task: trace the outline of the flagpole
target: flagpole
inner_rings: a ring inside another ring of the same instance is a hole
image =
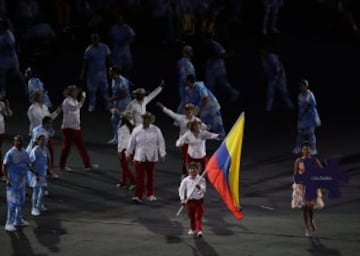
[[[199,179],[197,183],[194,187],[188,198],[185,200],[185,204],[184,202],[179,209],[176,214],[176,216],[179,216],[181,213],[184,207],[184,205],[186,205],[188,201],[188,200],[194,192],[196,188],[196,187],[204,176],[205,176],[206,172],[206,170],[204,170]]]

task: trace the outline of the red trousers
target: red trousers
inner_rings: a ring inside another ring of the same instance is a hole
[[[149,196],[154,195],[154,178],[155,166],[155,162],[143,162],[135,161],[136,180],[135,189],[135,195],[141,199],[144,193],[145,188],[144,190],[145,184],[144,186],[145,180],[145,175],[146,177],[146,196]]]
[[[190,219],[191,229],[196,232],[202,231],[202,218],[204,210],[203,203],[204,200],[202,199],[197,200],[193,199],[188,201],[187,203],[188,215]]]
[[[130,170],[128,165],[128,161],[126,158],[125,150],[121,151],[123,152],[118,152],[118,156],[120,163],[121,168],[122,170],[119,178],[121,186],[125,186],[127,182],[127,180],[129,180],[131,185],[134,185],[135,183],[135,178],[131,171]]]
[[[186,157],[186,163],[188,164],[192,162],[195,162],[200,163],[201,167],[200,174],[202,174],[202,173],[205,169],[206,165],[208,161],[208,158],[206,156],[202,158],[199,159],[193,158],[187,154]]]
[[[62,143],[60,157],[60,162],[59,166],[61,170],[62,169],[66,166],[66,162],[70,152],[70,147],[73,142],[77,147],[78,151],[83,162],[85,168],[91,167],[90,160],[89,156],[85,147],[84,144],[81,130],[69,129],[70,128],[66,128],[62,129]]]

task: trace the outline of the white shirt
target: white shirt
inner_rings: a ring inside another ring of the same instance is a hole
[[[189,131],[188,131],[183,135],[176,141],[176,146],[179,147],[185,144],[188,144],[188,149],[187,154],[192,158],[196,159],[200,159],[206,156],[206,148],[205,143],[207,139],[215,139],[219,140],[219,135],[205,130],[201,130],[197,136],[193,132]]]
[[[206,191],[206,182],[204,178],[199,175],[195,176],[194,178],[189,175],[182,180],[178,190],[180,200],[185,200],[185,199],[189,200],[193,199],[198,200],[204,198],[204,195]],[[200,189],[196,188],[197,183],[200,187]]]
[[[201,121],[200,119],[195,116],[194,116],[190,119],[187,118],[186,115],[176,113],[169,109],[165,107],[163,108],[163,112],[169,116],[177,122],[179,126],[179,137],[183,135],[184,133],[188,131],[188,123],[197,120],[197,121]],[[207,127],[206,125],[202,123],[202,128],[206,129]]]
[[[165,141],[161,131],[157,126],[151,124],[148,128],[144,129],[142,125],[137,126],[133,131],[130,137],[128,145],[126,151],[127,156],[134,154],[134,160],[141,162],[157,162],[160,154],[161,157],[165,157],[166,153],[165,148]]]
[[[80,110],[83,104],[76,99],[71,98],[73,97],[67,96],[64,100],[62,104],[63,116],[62,126],[61,127],[62,129],[67,128],[78,130],[80,130]]]
[[[152,100],[162,91],[162,87],[160,86],[159,86],[147,96],[145,96],[142,102],[137,101],[139,100],[134,99],[128,104],[127,109],[128,110],[132,112],[134,116],[135,126],[142,124],[142,116],[146,111],[146,105]]]
[[[53,119],[55,119],[58,115],[59,114],[56,110],[52,113],[49,112],[48,107],[44,104],[40,105],[39,103],[34,103],[32,104],[31,104],[27,112],[27,115],[30,123],[29,128],[30,135],[33,129],[34,128],[42,124],[42,120],[45,116],[49,116]]]
[[[117,132],[118,134],[118,152],[121,152],[126,149],[129,142],[131,133],[127,125],[121,125],[123,126],[119,127]]]
[[[12,111],[11,110],[7,110],[4,103],[2,102],[0,102],[0,134],[4,134],[5,132],[5,118],[3,117],[7,116],[11,116],[12,115]]]

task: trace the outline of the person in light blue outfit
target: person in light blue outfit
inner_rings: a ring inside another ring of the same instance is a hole
[[[7,218],[5,226],[5,230],[11,232],[16,231],[16,226],[26,226],[30,224],[23,219],[22,213],[23,207],[25,200],[25,194],[26,174],[29,169],[37,175],[35,171],[32,169],[29,155],[23,148],[23,137],[17,134],[14,138],[14,145],[5,155],[3,162],[3,168],[5,180],[7,187],[6,191],[8,211],[7,212]]]
[[[37,145],[33,147],[29,155],[32,165],[37,171],[37,175],[31,174],[30,187],[34,188],[33,189],[32,200],[32,207],[31,214],[34,216],[39,216],[41,213],[41,211],[47,211],[43,204],[43,199],[44,193],[47,188],[47,171],[49,164],[50,159],[49,154],[48,148],[46,146],[46,135],[39,133],[36,138],[36,143]]]
[[[118,127],[121,120],[121,113],[127,109],[127,107],[131,100],[131,96],[130,89],[131,83],[128,79],[121,75],[120,69],[116,67],[111,69],[112,85],[112,95],[110,99],[109,98],[110,104],[111,120],[113,131],[113,138],[106,143],[111,144],[118,144]]]
[[[219,134],[222,136],[225,136],[225,132],[222,119],[221,112],[220,113],[221,108],[216,98],[210,90],[205,86],[204,82],[200,81],[195,81],[195,77],[192,75],[188,75],[186,79],[186,83],[187,87],[186,86],[185,104],[191,103],[199,108],[199,116],[202,121],[206,124],[211,132]]]
[[[122,16],[117,16],[116,19],[117,19],[115,24],[111,26],[110,31],[110,35],[112,46],[112,57],[113,65],[120,68],[122,75],[129,79],[132,70],[133,62],[130,45],[133,42],[136,35],[133,29],[129,25],[125,23]]]
[[[53,144],[49,142],[50,138],[55,136],[55,131],[52,126],[53,125],[53,121],[52,117],[48,116],[45,116],[42,120],[42,124],[35,127],[33,129],[31,133],[31,137],[28,144],[26,148],[26,151],[30,154],[32,150],[36,144],[37,139],[39,135],[44,135],[45,137],[45,144],[50,155],[50,163],[48,167],[51,178],[55,179],[59,178],[55,171],[54,170],[54,166],[53,159],[51,156],[51,151],[55,149],[52,148]],[[28,184],[30,185],[32,177],[31,172],[28,172],[27,177]],[[44,192],[46,196],[48,194],[48,190],[46,188]]]
[[[37,74],[36,74],[31,67],[28,67],[25,72],[25,78],[27,78],[29,101],[32,102],[32,98],[36,92],[42,91],[44,99],[43,100],[44,104],[49,108],[53,107],[52,106],[52,103],[48,95],[48,92],[45,90],[44,85],[44,84],[40,79]]]
[[[273,104],[275,91],[279,92],[282,99],[290,110],[294,108],[294,105],[288,93],[287,86],[287,82],[285,70],[284,66],[281,62],[278,55],[274,53],[269,52],[266,48],[260,48],[260,54],[262,62],[263,69],[266,77],[267,83],[267,90],[265,110],[269,112],[272,111]]]
[[[100,42],[99,34],[94,32],[91,36],[91,44],[86,48],[84,56],[84,61],[80,77],[82,81],[86,72],[87,76],[87,86],[89,97],[89,102],[88,111],[92,113],[95,109],[96,103],[97,90],[99,90],[102,96],[104,101],[105,109],[107,109],[109,96],[108,93],[108,88],[107,67],[111,61],[110,57],[111,53],[109,47],[105,44]]]
[[[306,141],[309,143],[312,155],[317,155],[316,143],[315,128],[321,126],[321,121],[317,109],[317,105],[314,94],[308,89],[309,85],[308,80],[303,80],[298,83],[299,92],[298,99],[298,112],[297,131],[296,145],[293,151],[294,154],[297,154],[301,152],[301,145]]]
[[[47,145],[49,138],[54,136],[55,132],[56,131],[52,128],[52,124],[53,120],[50,116],[45,116],[42,120],[42,124],[38,126],[34,127],[31,133],[31,138],[28,145],[27,144],[26,150],[29,154],[30,153],[34,146],[37,139],[40,134],[45,135],[45,137],[46,145]]]
[[[217,85],[221,87],[221,91],[225,91],[228,95],[231,102],[235,102],[239,98],[240,92],[234,88],[230,84],[227,79],[227,74],[224,59],[228,55],[226,51],[222,45],[218,42],[212,39],[212,35],[208,34],[204,36],[205,44],[207,48],[208,54],[206,65],[206,84],[208,88],[213,92],[215,92],[215,86]]]
[[[183,113],[185,94],[186,82],[186,78],[188,75],[192,75],[196,78],[196,73],[195,68],[191,61],[191,59],[193,56],[193,50],[191,46],[187,45],[183,47],[182,55],[183,55],[181,59],[177,62],[179,78],[178,82],[180,99],[180,104],[177,110],[178,113]]]

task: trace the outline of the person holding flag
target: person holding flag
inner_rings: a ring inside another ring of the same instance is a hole
[[[199,163],[191,162],[187,167],[188,172],[188,176],[183,179],[179,187],[178,191],[180,199],[182,205],[186,205],[188,210],[188,215],[190,219],[190,228],[188,232],[189,235],[195,235],[198,237],[202,237],[203,234],[202,229],[202,219],[204,211],[204,197],[206,190],[206,182],[204,177],[199,175],[200,169]]]

